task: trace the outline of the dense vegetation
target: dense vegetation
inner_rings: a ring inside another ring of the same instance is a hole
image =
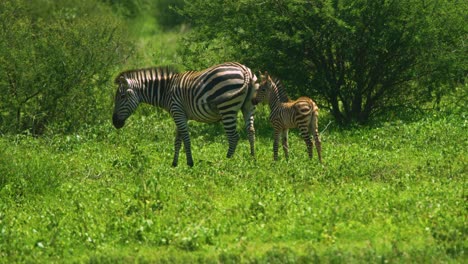
[[[0,118],[1,132],[21,132],[27,129],[34,134],[42,134],[47,126],[55,125],[62,131],[72,132],[83,125],[102,121],[109,105],[101,102],[107,101],[108,93],[104,88],[115,72],[114,64],[123,63],[123,58],[128,55],[129,49],[123,35],[121,22],[105,6],[89,1],[58,1],[35,1],[13,0],[0,2],[0,73]]]
[[[465,43],[467,34],[466,23],[468,5],[466,1],[422,1],[418,0],[398,1],[373,0],[309,1],[294,0],[288,1],[214,1],[194,0],[187,3],[182,13],[190,18],[194,29],[187,40],[185,52],[190,59],[197,63],[211,64],[217,60],[239,59],[260,69],[267,69],[290,83],[290,90],[299,95],[305,93],[321,99],[322,107],[329,109],[336,121],[343,124],[366,123],[378,116],[397,109],[412,108],[428,101],[438,100],[453,89],[465,77],[468,61]]]
[[[130,262],[209,263],[412,262],[462,262],[467,258],[466,195],[467,154],[466,69],[466,31],[462,23],[467,9],[453,7],[466,4],[462,1],[408,1],[362,1],[316,1],[312,9],[304,9],[303,1],[250,1],[87,0],[81,1],[11,0],[0,2],[0,183],[0,263],[28,262],[54,262],[125,263]],[[190,122],[195,167],[171,167],[175,126],[167,113],[147,106],[140,107],[122,130],[116,131],[111,124],[112,99],[115,91],[111,80],[119,71],[130,68],[172,64],[181,69],[199,69],[226,60],[242,61],[254,70],[269,70],[284,79],[292,95],[308,94],[321,104],[320,127],[323,145],[324,164],[308,159],[303,142],[295,131],[290,133],[290,160],[272,161],[272,131],[267,119],[268,107],[260,106],[256,115],[257,144],[255,161],[250,157],[245,132],[241,131],[241,141],[233,159],[225,159],[227,144],[222,126]],[[353,107],[354,98],[364,95],[360,110],[365,109],[366,97],[355,78],[361,70],[369,79],[384,52],[393,52],[392,60],[378,68],[385,74],[374,88],[381,89],[384,81],[394,74],[406,81],[391,88],[369,117],[366,126],[341,126],[359,120],[346,112]],[[337,85],[327,72],[344,75],[346,85]],[[338,92],[338,117],[328,93]],[[366,48],[360,70],[355,52]],[[318,65],[314,56],[323,56],[324,65]],[[409,31],[401,32],[400,24],[406,21]],[[324,42],[314,42],[319,30]],[[388,99],[390,95],[402,100],[400,104]],[[403,40],[391,46],[388,41]],[[357,37],[367,39],[364,45]],[[395,39],[392,34],[405,36]]]

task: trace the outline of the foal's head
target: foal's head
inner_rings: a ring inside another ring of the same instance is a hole
[[[275,84],[271,77],[266,70],[263,75],[260,73],[261,80],[260,81],[259,87],[252,101],[256,105],[260,103],[263,103],[267,102],[269,93],[273,88]]]

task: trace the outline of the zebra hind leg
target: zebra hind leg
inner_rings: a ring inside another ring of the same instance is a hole
[[[321,142],[319,135],[318,128],[318,110],[314,111],[310,125],[310,129],[312,132],[314,139],[318,157],[320,163],[322,163],[322,158],[321,153],[322,149]]]
[[[228,142],[229,146],[227,154],[227,158],[231,158],[234,154],[239,140],[239,135],[237,131],[236,130],[236,120],[237,122],[236,116],[223,116],[222,120],[226,135],[227,135]]]
[[[279,129],[275,129],[274,132],[274,137],[273,148],[273,152],[274,160],[277,161],[278,159],[278,149],[279,141],[281,133],[281,130]]]
[[[307,150],[309,158],[310,160],[313,156],[313,142],[312,144],[310,132],[306,129],[301,129],[300,132],[303,139],[307,147]]]
[[[183,141],[186,155],[187,165],[191,167],[193,167],[194,164],[191,151],[191,146],[189,134],[187,128],[186,123],[184,124],[186,125],[181,128],[178,127],[177,129],[175,143],[175,151],[172,166],[176,167],[178,164],[178,159],[182,141]]]
[[[254,148],[255,142],[255,136],[254,119],[253,110],[247,112],[243,111],[244,120],[249,141],[250,147],[250,152],[251,156],[254,156],[255,154],[255,146]]]
[[[288,138],[288,129],[286,129],[282,131],[282,145],[285,156],[285,157],[288,161],[289,157],[289,153]]]
[[[317,150],[319,162],[322,163],[322,159],[321,152],[322,148],[321,146],[321,142],[319,138],[318,134],[315,134],[314,136],[316,148]]]

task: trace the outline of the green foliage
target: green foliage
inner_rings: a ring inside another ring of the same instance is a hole
[[[183,8],[185,1],[183,0],[160,0],[155,2],[155,9],[156,13],[155,16],[157,20],[159,25],[164,29],[171,29],[184,23],[185,21],[184,17],[179,14],[176,10]]]
[[[107,4],[112,7],[113,11],[118,14],[123,16],[128,19],[134,19],[139,16],[144,12],[144,10],[151,6],[150,1],[148,0],[99,0],[99,1]]]
[[[193,28],[192,34],[185,41],[183,51],[190,63],[206,65],[225,60],[238,60],[258,70],[268,70],[288,82],[294,95],[305,94],[319,99],[323,106],[327,107],[338,122],[344,124],[355,122],[363,123],[380,114],[396,108],[413,107],[434,99],[438,100],[462,81],[466,72],[466,49],[463,42],[466,37],[466,1],[372,1],[368,0],[312,1],[213,1],[209,2],[198,0],[186,4],[182,12],[191,21]]]
[[[56,130],[67,132],[87,124],[99,122],[106,116],[110,102],[109,91],[105,88],[109,85],[115,64],[121,61],[128,51],[126,41],[117,19],[111,15],[105,7],[92,1],[62,1],[58,3],[47,1],[35,1],[31,4],[27,1],[16,0],[12,1],[2,1],[0,5],[0,23],[2,27],[0,39],[0,89],[4,92],[0,94],[0,132],[19,132],[27,130],[35,134],[42,134],[46,126],[54,126]]]
[[[373,128],[344,130],[332,125],[322,134],[324,150],[324,165],[308,158],[302,141],[297,132],[290,132],[290,159],[272,162],[272,136],[258,133],[256,161],[250,158],[248,144],[245,134],[233,159],[224,159],[227,143],[221,127],[191,122],[191,132],[196,167],[171,168],[174,124],[167,114],[156,113],[147,117],[133,116],[123,131],[113,129],[109,121],[101,126],[89,127],[74,135],[48,135],[38,138],[27,136],[4,136],[0,139],[0,258],[7,262],[166,262],[170,263],[211,262],[235,263],[242,262],[280,263],[341,262],[460,262],[466,257],[466,212],[465,203],[467,148],[465,115],[439,115],[435,114],[413,123],[391,122]],[[258,128],[266,131],[266,116],[259,115]]]

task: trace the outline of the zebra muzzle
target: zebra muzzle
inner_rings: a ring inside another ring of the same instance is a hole
[[[125,120],[123,120],[119,119],[117,115],[115,113],[112,118],[112,121],[115,128],[119,129],[124,126],[125,122]]]

